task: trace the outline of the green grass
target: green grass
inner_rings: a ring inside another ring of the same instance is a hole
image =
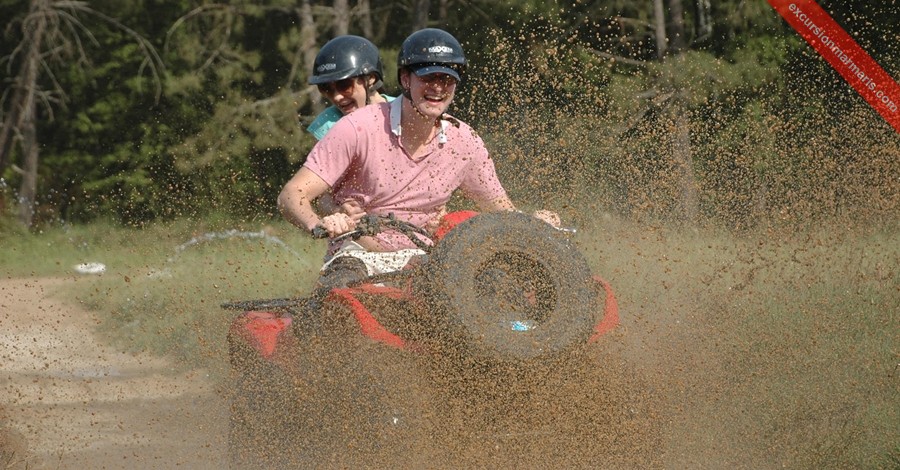
[[[83,227],[61,227],[30,235],[18,233],[5,238],[0,254],[0,274],[9,277],[38,276],[76,276],[80,280],[54,295],[71,299],[100,314],[99,330],[114,344],[126,351],[143,351],[174,356],[184,365],[220,368],[224,360],[224,340],[227,327],[235,312],[220,309],[220,304],[229,301],[304,295],[313,283],[325,249],[323,242],[312,241],[287,224],[245,227],[219,222],[182,220],[174,224],[154,225],[138,230],[99,224]],[[101,275],[80,275],[72,267],[81,262],[102,262],[108,269]]]
[[[223,360],[225,329],[235,312],[220,309],[220,303],[230,301],[303,295],[313,281],[318,267],[315,254],[302,259],[281,247],[258,241],[229,240],[187,250],[161,269],[98,285],[96,291],[80,298],[93,309],[109,311],[112,317],[103,327],[111,338],[122,338],[127,334],[129,348],[170,353],[189,363],[203,365],[218,364]]]
[[[637,226],[612,218],[597,217],[592,225],[581,227],[577,241],[595,271],[612,283],[620,304],[622,324],[614,334],[624,343],[622,358],[651,378],[662,406],[660,425],[668,429],[672,466],[746,466],[750,461],[764,467],[813,468],[896,468],[900,446],[900,233],[892,228],[735,236],[724,233]],[[233,228],[227,222],[181,222],[133,230],[101,225],[53,229],[30,235],[5,232],[0,253],[0,273],[6,276],[73,276],[72,265],[86,261],[106,262],[109,271],[99,276],[86,276],[69,291],[60,293],[99,313],[101,331],[122,349],[170,355],[216,372],[225,365],[225,331],[233,314],[218,307],[224,301],[279,297],[306,294],[314,279],[325,247],[285,224],[274,224],[264,232],[271,237],[196,237]],[[236,226],[247,233],[260,233],[261,226]]]

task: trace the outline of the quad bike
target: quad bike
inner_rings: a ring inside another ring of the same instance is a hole
[[[226,303],[223,308],[242,312],[233,320],[228,337],[233,375],[231,405],[230,454],[236,467],[289,468],[312,466],[421,466],[422,462],[396,460],[398,456],[422,456],[414,442],[436,439],[436,425],[450,406],[458,406],[471,416],[473,400],[459,396],[472,391],[472,375],[519,376],[541,364],[552,364],[594,342],[619,323],[616,302],[609,284],[591,273],[586,262],[570,240],[571,234],[524,214],[513,212],[484,213],[458,212],[446,216],[432,246],[423,241],[424,231],[392,217],[366,216],[348,236],[357,237],[391,229],[406,235],[424,251],[399,271],[374,275],[329,291],[322,301],[314,302],[309,298],[287,298]]]

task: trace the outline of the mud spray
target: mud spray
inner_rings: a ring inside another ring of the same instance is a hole
[[[548,23],[496,35],[492,50],[472,52],[486,68],[471,70],[453,113],[474,125],[485,139],[512,198],[524,207],[559,211],[565,224],[578,227],[577,244],[593,271],[610,281],[619,300],[620,326],[564,362],[533,365],[530,370],[443,362],[436,357],[385,348],[338,324],[336,335],[311,338],[298,334],[303,354],[279,359],[291,376],[265,365],[239,383],[229,370],[224,315],[216,306],[241,294],[226,288],[251,284],[261,271],[294,263],[277,259],[256,269],[232,260],[221,272],[214,292],[185,291],[178,275],[130,282],[127,287],[146,297],[146,282],[163,283],[169,301],[155,314],[190,326],[185,336],[168,325],[158,330],[177,348],[191,342],[208,359],[204,371],[160,373],[167,365],[131,369],[150,390],[188,390],[169,399],[143,400],[126,376],[104,381],[115,396],[102,407],[87,406],[93,395],[43,402],[19,398],[17,408],[32,419],[31,441],[8,434],[4,465],[13,468],[170,468],[178,464],[193,468],[222,468],[229,459],[225,436],[237,417],[228,413],[238,387],[251,408],[265,401],[275,413],[267,428],[244,427],[240,448],[264,454],[274,467],[496,468],[896,468],[900,461],[900,368],[898,361],[900,297],[898,215],[900,204],[900,138],[860,99],[835,99],[845,111],[836,119],[823,107],[820,93],[853,93],[845,88],[785,89],[766,81],[764,58],[744,69],[694,52],[633,65],[590,52],[607,38],[586,37]],[[65,427],[45,424],[67,407],[108,420]],[[383,321],[403,330],[403,311],[393,311],[390,300],[369,299]],[[829,73],[810,55],[797,58],[787,77]],[[55,440],[33,437],[55,432],[68,443],[57,454],[40,452]],[[114,436],[127,455],[93,449]],[[776,113],[766,100],[794,105],[795,114]],[[387,396],[392,406],[377,408],[366,397]],[[74,383],[72,378],[34,377],[42,383]],[[40,459],[20,460],[25,445]],[[205,320],[183,313],[200,310],[205,303]],[[339,430],[322,424],[339,420],[347,424]],[[757,85],[740,86],[752,72]],[[81,378],[74,384],[96,394]],[[303,253],[315,260],[318,246]]]
[[[897,465],[897,333],[895,313],[900,305],[896,268],[900,251],[896,234],[900,165],[897,134],[861,99],[835,121],[825,111],[777,117],[766,110],[767,105],[740,98],[738,86],[720,101],[708,94],[735,72],[728,63],[711,62],[702,67],[673,56],[657,64],[623,64],[586,55],[583,39],[549,26],[496,37],[485,78],[474,83],[471,111],[490,140],[505,182],[517,190],[517,198],[563,211],[563,220],[575,220],[586,229],[580,246],[618,289],[623,325],[579,372],[605,376],[596,382],[575,374],[556,391],[565,403],[579,403],[579,412],[568,425],[593,432],[537,436],[506,454],[508,467],[524,448],[535,467],[802,468]],[[792,103],[817,102],[821,89],[791,89]],[[719,101],[701,114],[690,100]],[[635,70],[632,76],[603,72],[613,68]],[[800,63],[793,73],[811,73],[812,67]],[[724,115],[740,116],[726,125]]]

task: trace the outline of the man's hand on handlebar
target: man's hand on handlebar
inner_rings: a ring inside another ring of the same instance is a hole
[[[334,237],[354,230],[361,215],[355,219],[351,216],[342,212],[337,212],[339,213],[332,214],[323,218],[319,226],[323,228],[327,232],[329,237]]]

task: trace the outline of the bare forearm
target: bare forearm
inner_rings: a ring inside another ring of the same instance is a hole
[[[286,220],[297,227],[307,231],[319,224],[320,218],[312,208],[311,202],[307,196],[294,188],[290,188],[286,186],[278,198],[278,207],[281,213]]]
[[[328,185],[320,178],[306,168],[301,168],[284,187],[278,197],[278,208],[287,221],[300,228],[307,231],[320,224],[321,220],[311,203],[328,189]]]
[[[487,212],[510,210],[516,210],[515,204],[506,196],[504,196],[493,200],[483,201],[475,201],[480,210]]]
[[[488,211],[517,210],[511,200],[507,197],[503,197],[478,205],[483,211]],[[552,211],[539,209],[535,211],[530,215],[544,221],[557,228],[561,223],[559,215]]]

